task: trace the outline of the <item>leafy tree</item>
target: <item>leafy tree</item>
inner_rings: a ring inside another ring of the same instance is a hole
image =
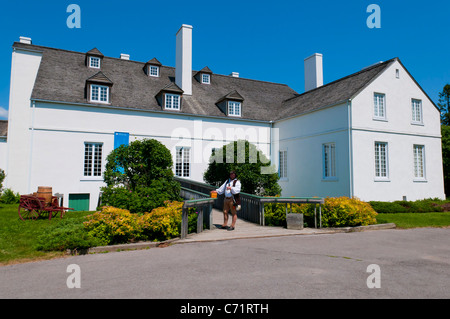
[[[269,160],[252,144],[247,141],[240,140],[232,142],[216,152],[213,151],[208,168],[204,175],[205,182],[218,187],[224,183],[229,177],[229,172],[233,170],[236,171],[237,176],[242,185],[242,192],[263,196],[273,196],[281,194],[281,188],[278,184],[279,177]]]
[[[441,123],[444,125],[449,126],[450,124],[450,84],[448,84],[444,86],[443,91],[439,93],[439,99],[438,106],[441,112]]]
[[[107,158],[106,169],[104,175],[104,179],[107,186],[102,188],[103,195],[102,200],[104,204],[128,210],[133,213],[139,213],[150,212],[155,208],[163,206],[165,201],[180,200],[180,184],[174,180],[173,176],[172,167],[173,163],[171,153],[164,145],[157,141],[152,139],[136,140],[128,145],[123,145],[111,152]]]
[[[441,125],[442,145],[443,166],[444,178],[444,182],[445,192],[448,197],[450,194],[450,126]]]

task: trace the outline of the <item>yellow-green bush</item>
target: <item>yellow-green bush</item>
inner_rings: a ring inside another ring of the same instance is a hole
[[[286,226],[286,204],[278,203],[267,203],[269,204],[264,204],[264,211],[265,225],[268,226]],[[288,212],[290,208],[288,206]]]
[[[183,202],[165,202],[166,206],[157,208],[148,213],[141,215],[131,213],[127,210],[107,206],[103,207],[101,211],[88,216],[84,226],[89,235],[99,240],[103,245],[107,245],[132,242],[142,240],[166,240],[179,236],[181,227],[181,219]]]
[[[139,220],[140,218],[137,214],[132,214],[127,210],[111,207],[103,207],[102,210],[86,217],[89,221],[84,222],[84,226],[90,236],[94,237],[100,240],[102,244],[106,245],[113,244],[124,243],[135,240],[141,239],[142,235],[142,224]]]
[[[182,210],[183,202],[165,202],[166,206],[154,209],[151,213],[147,213],[140,217],[139,222],[143,230],[143,234],[147,239],[156,240],[167,240],[179,236],[181,228]]]
[[[336,198],[328,197],[322,206],[322,227],[342,227],[365,226],[377,223],[376,218],[377,214],[370,204],[362,201],[357,198],[339,197]],[[314,225],[314,205],[301,204],[299,205],[293,205],[293,211],[304,214],[304,220],[310,227]],[[319,218],[319,212],[317,209],[317,218]]]

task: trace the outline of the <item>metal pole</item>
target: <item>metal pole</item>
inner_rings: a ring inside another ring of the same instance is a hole
[[[319,204],[319,212],[320,224],[320,228],[322,228],[322,213],[321,208],[322,204]]]
[[[317,220],[316,216],[317,204],[313,205],[315,206],[314,209],[314,214],[315,228],[317,228]]]
[[[204,207],[203,205],[199,207],[201,208],[199,210],[198,208],[197,225],[197,233],[201,233],[203,230],[203,211]]]
[[[264,207],[264,203],[261,203],[262,207],[262,212],[261,216],[262,222],[260,225],[265,226],[265,220],[264,216],[265,214]]]
[[[182,212],[182,217],[181,234],[181,239],[185,239],[187,237],[188,229],[188,217],[187,208],[183,207]]]
[[[208,209],[209,211],[208,215],[209,225],[209,229],[212,230],[213,228],[213,221],[212,206],[213,208],[212,204],[209,204]]]

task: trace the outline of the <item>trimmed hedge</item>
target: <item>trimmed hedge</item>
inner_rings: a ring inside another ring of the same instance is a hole
[[[447,202],[437,199],[423,199],[425,200],[409,201],[396,201],[392,202],[372,201],[368,202],[376,212],[381,214],[386,213],[416,213],[439,212],[443,211],[442,205]]]

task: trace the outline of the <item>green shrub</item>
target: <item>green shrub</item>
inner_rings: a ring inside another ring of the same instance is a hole
[[[442,212],[443,208],[439,205],[446,201],[443,201],[436,199],[423,199],[425,200],[409,201],[400,201],[388,202],[374,201],[368,202],[377,213],[415,213],[438,212]]]
[[[0,194],[1,194],[3,186],[3,182],[6,176],[5,172],[3,171],[5,170],[0,169]]]
[[[141,214],[151,212],[153,209],[164,206],[166,201],[176,201],[180,200],[179,195],[180,184],[175,181],[161,180],[154,180],[148,187],[138,186],[132,190],[125,186],[113,187],[106,187],[102,189],[103,191],[102,200],[105,205],[128,210],[132,213],[137,213]]]
[[[6,204],[18,204],[20,201],[20,195],[19,193],[15,193],[10,189],[5,189],[5,190],[0,197],[0,202]]]
[[[389,202],[373,201],[368,202],[377,213],[406,213],[408,209],[404,206],[396,202]]]
[[[63,220],[57,224],[51,226],[42,234],[38,236],[37,240],[36,249],[43,251],[64,251],[69,249],[72,250],[80,250],[101,245],[101,242],[96,238],[91,236],[87,233],[81,219],[66,219],[68,220]]]
[[[169,150],[161,143],[152,139],[146,139],[142,140],[137,140],[127,145],[123,145],[111,152],[107,158],[106,169],[104,173],[104,179],[107,186],[102,188],[102,201],[104,205],[115,207],[128,210],[132,213],[141,213],[150,212],[155,208],[163,206],[165,201],[176,201],[181,200],[179,196],[180,192],[180,184],[174,180],[172,169],[172,156]]]

